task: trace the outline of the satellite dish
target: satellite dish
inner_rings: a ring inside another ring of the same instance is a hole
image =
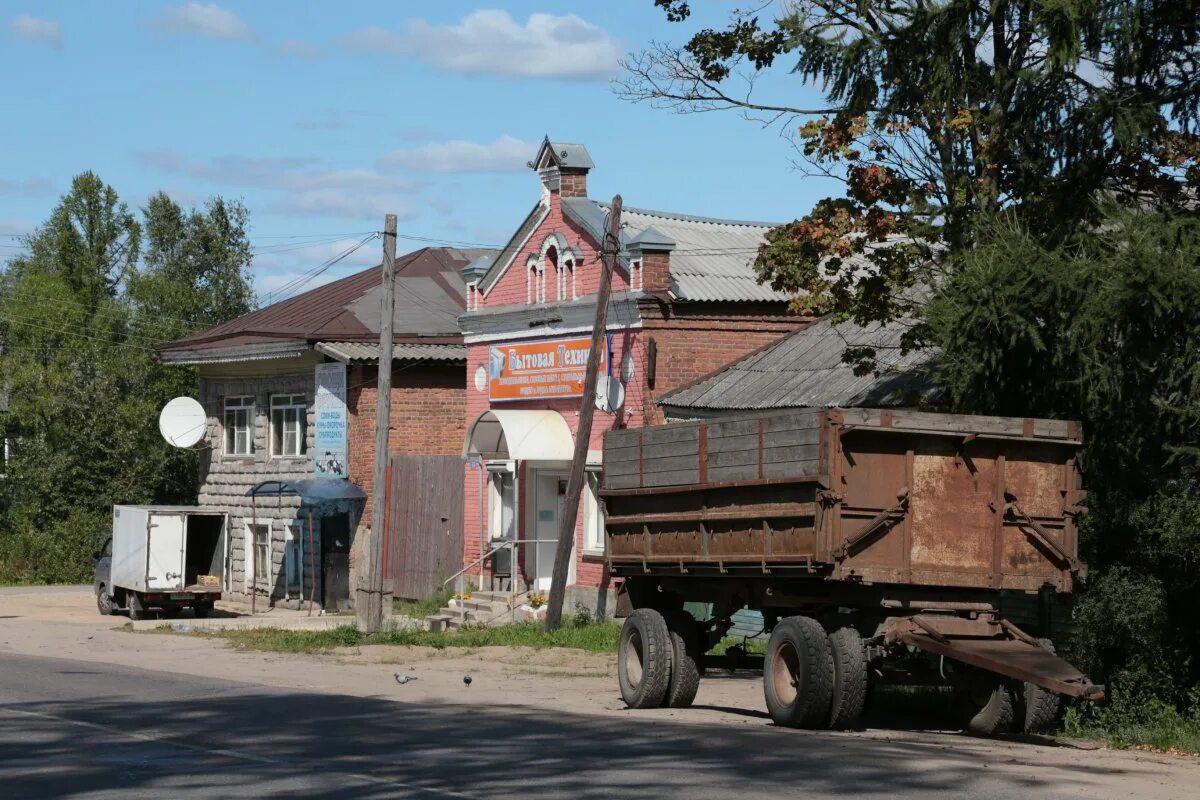
[[[160,414],[159,421],[160,432],[165,440],[174,447],[185,448],[192,447],[204,438],[207,426],[207,415],[199,402],[189,397],[177,397],[168,402]]]
[[[600,376],[597,383],[596,408],[602,412],[612,414],[622,407],[625,399],[625,387],[617,378],[610,376]]]

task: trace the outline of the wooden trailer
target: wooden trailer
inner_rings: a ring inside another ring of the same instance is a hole
[[[1066,595],[1086,568],[1078,559],[1077,519],[1084,497],[1077,466],[1081,435],[1075,422],[864,409],[805,409],[610,432],[605,437],[603,486],[609,567],[635,610],[626,620],[619,663],[623,695],[631,705],[689,704],[708,648],[729,629],[731,615],[743,606],[761,611],[771,638],[762,664],[768,707],[777,723],[811,727],[852,725],[862,708],[868,680],[951,683],[961,689],[967,728],[988,733],[1012,727],[1032,730],[1051,722],[1061,695],[1100,699],[1104,690],[1055,654],[1045,631],[1023,631],[1000,614],[1001,592]],[[683,610],[684,602],[712,603],[713,618],[699,623]]]

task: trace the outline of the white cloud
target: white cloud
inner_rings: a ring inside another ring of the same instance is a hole
[[[159,16],[148,21],[151,26],[168,33],[179,35],[189,35],[222,40],[250,40],[254,38],[254,33],[248,24],[232,12],[215,4],[207,4],[196,2],[190,2],[185,5],[169,9]]]
[[[0,219],[0,237],[22,236],[31,232],[33,228],[32,225],[24,221],[13,219]],[[9,243],[12,243],[10,238]]]
[[[24,196],[43,194],[52,191],[53,185],[49,180],[42,178],[21,179],[15,180],[0,178],[0,194],[4,194]]]
[[[339,42],[346,50],[390,53],[415,57],[445,69],[458,72],[493,74],[511,77],[587,80],[606,79],[614,73],[621,51],[619,45],[604,29],[575,15],[531,14],[523,26],[502,10],[479,10],[469,14],[456,25],[434,25],[419,19],[408,21],[400,33],[375,26],[361,29],[340,38]]]
[[[357,191],[350,189],[332,187],[283,193],[265,207],[264,211],[277,214],[352,219],[381,223],[384,215],[388,213],[396,214],[400,219],[411,219],[415,214],[410,202],[398,195]]]
[[[313,43],[298,39],[287,39],[280,42],[275,48],[280,54],[304,60],[317,60],[321,55],[321,50]]]
[[[411,148],[394,150],[380,158],[380,165],[403,167],[417,171],[444,173],[513,172],[525,169],[527,162],[536,154],[537,144],[524,141],[505,134],[488,145],[459,140],[431,143]]]
[[[63,48],[64,41],[60,25],[54,21],[39,18],[26,14],[20,14],[9,20],[9,28],[14,34],[23,39],[55,48]]]

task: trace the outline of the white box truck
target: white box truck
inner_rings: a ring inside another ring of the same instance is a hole
[[[134,506],[120,505],[113,508],[112,538],[98,555],[95,586],[100,613],[114,613],[120,608],[127,608],[131,619],[143,619],[156,607],[165,618],[175,616],[185,607],[190,607],[197,617],[207,616],[216,600],[220,599],[225,576],[227,518],[225,514],[188,506]]]

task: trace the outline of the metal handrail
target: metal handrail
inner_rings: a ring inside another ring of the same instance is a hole
[[[516,589],[516,546],[520,544],[528,544],[557,543],[558,539],[507,539],[487,552],[444,581],[443,588],[452,581],[458,578],[457,595],[459,601],[460,619],[460,628],[465,622],[465,606],[463,586],[463,576],[478,565],[480,569],[482,579],[482,567],[484,560],[507,548],[513,552],[510,557],[513,569],[509,579],[510,587],[510,593],[508,613],[513,613],[515,607]]]

